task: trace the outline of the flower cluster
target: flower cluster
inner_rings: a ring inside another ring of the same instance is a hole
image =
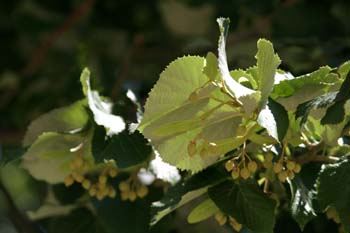
[[[86,176],[87,172],[92,168],[92,162],[82,157],[82,156],[79,152],[74,159],[70,163],[70,174],[65,177],[64,183],[67,188],[72,185],[76,182],[81,184],[84,189],[88,190],[89,196],[95,197],[99,200],[101,200],[107,196],[113,198],[116,196],[116,192],[114,188],[108,183],[108,177],[113,178],[117,176],[118,172],[114,164],[105,164],[103,169],[97,179],[93,176]]]
[[[301,165],[292,160],[289,159],[284,156],[280,156],[282,157],[275,163],[273,163],[273,155],[269,153],[265,155],[265,159],[263,163],[263,166],[268,169],[273,169],[273,171],[281,182],[285,182],[288,177],[290,180],[294,179],[296,173],[299,173],[301,170]]]
[[[237,179],[240,177],[244,179],[244,180],[248,179],[251,175],[255,173],[258,167],[257,163],[248,156],[245,152],[245,150],[243,150],[241,154],[237,157],[235,157],[229,160],[225,163],[225,167],[228,172],[231,172],[231,175],[233,179]]]
[[[141,198],[145,197],[148,193],[149,191],[147,186],[143,185],[135,175],[131,175],[128,179],[119,183],[119,188],[122,201],[123,200],[129,200],[133,202],[134,201],[138,198],[137,197]]]

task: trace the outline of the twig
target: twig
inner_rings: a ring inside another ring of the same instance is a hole
[[[328,163],[333,163],[339,160],[339,158],[332,156],[319,155],[318,152],[323,149],[324,145],[324,143],[320,143],[315,145],[308,144],[308,149],[311,150],[307,153],[297,158],[296,161],[297,162],[300,164],[306,164],[311,162]]]
[[[89,11],[93,4],[94,0],[85,0],[68,16],[61,26],[54,31],[33,53],[31,58],[24,68],[19,72],[23,75],[30,75],[34,73],[43,62],[45,57],[49,50],[55,42],[61,36],[67,31],[83,16]]]
[[[11,221],[19,232],[24,233],[41,233],[42,231],[32,222],[19,211],[16,206],[10,194],[0,179],[0,190],[3,194],[5,200],[5,204],[7,208],[8,215]]]

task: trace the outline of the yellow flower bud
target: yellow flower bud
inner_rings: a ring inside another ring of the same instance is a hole
[[[105,196],[102,190],[99,190],[98,192],[97,190],[96,197],[100,202]]]
[[[280,173],[282,171],[283,167],[281,163],[276,163],[273,168],[274,172],[276,173]]]
[[[233,179],[237,179],[240,175],[240,169],[238,167],[234,167],[231,173],[231,175]]]
[[[294,169],[292,170],[296,173],[299,173],[301,170],[301,165],[297,163],[296,162]]]
[[[67,187],[71,186],[74,182],[74,180],[72,176],[73,175],[69,175],[65,177],[64,183],[66,187]]]
[[[253,173],[257,170],[257,163],[254,161],[250,161],[247,166],[249,171]]]
[[[106,184],[107,182],[107,177],[104,175],[100,175],[99,178],[99,183],[102,184]]]
[[[225,169],[229,172],[235,167],[234,161],[230,160],[226,161],[225,165]]]
[[[114,178],[115,177],[116,177],[118,173],[116,168],[111,168],[108,173],[110,177]]]
[[[116,194],[116,193],[115,189],[111,187],[109,190],[108,195],[110,198],[115,198]]]
[[[91,187],[91,183],[90,180],[86,179],[84,179],[82,183],[82,187],[87,190]]]
[[[250,175],[250,171],[246,168],[243,168],[242,170],[241,168],[240,175],[244,180],[248,179]]]
[[[139,187],[136,191],[137,196],[141,198],[145,197],[148,193],[148,188],[145,186],[143,185]]]
[[[83,182],[84,178],[84,176],[80,174],[78,174],[75,178],[76,181],[80,183]]]
[[[93,197],[94,196],[97,194],[97,191],[95,187],[91,187],[89,190],[89,195]]]
[[[103,196],[107,196],[109,192],[109,187],[105,186],[105,187],[101,189],[101,191],[103,195]]]
[[[288,170],[287,173],[288,178],[291,180],[295,178],[295,175],[293,171]]]
[[[123,192],[131,190],[130,189],[130,187],[128,183],[126,182],[122,182],[120,183],[119,184],[119,190]]]
[[[287,172],[285,171],[283,171],[278,174],[278,178],[281,182],[285,182],[287,178]]]
[[[128,199],[133,202],[134,201],[136,200],[137,196],[135,192],[131,191],[128,193]]]
[[[296,163],[293,161],[287,161],[286,165],[288,170],[292,170],[290,171],[294,170]]]
[[[120,195],[121,195],[121,199],[124,201],[126,201],[127,200],[129,195],[128,192],[121,192]]]

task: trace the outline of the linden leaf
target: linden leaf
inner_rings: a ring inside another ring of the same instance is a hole
[[[259,89],[261,93],[260,107],[263,107],[266,103],[269,95],[273,88],[274,83],[274,79],[276,72],[278,66],[280,65],[281,61],[278,55],[274,53],[273,45],[270,41],[263,39],[259,39],[257,43],[258,51],[256,55],[257,63],[257,73],[258,77]]]
[[[213,81],[217,78],[218,70],[218,60],[216,56],[212,52],[208,52],[207,56],[206,57],[206,63],[203,69],[203,73],[212,81]]]
[[[84,93],[87,98],[89,107],[93,114],[95,122],[99,125],[104,126],[109,134],[107,135],[117,134],[121,132],[125,129],[125,123],[123,119],[119,116],[111,114],[112,110],[112,105],[109,101],[102,100],[97,91],[92,91],[90,85],[90,72],[86,67],[82,73],[80,79]]]
[[[195,207],[190,213],[187,218],[187,221],[192,224],[195,223],[202,221],[210,217],[216,213],[219,209],[215,204],[210,198],[208,198]]]
[[[56,132],[63,133],[76,131],[81,129],[87,124],[88,116],[85,110],[86,102],[84,101],[79,101],[66,107],[55,109],[47,113],[42,115],[33,121],[31,123],[24,137],[23,142],[23,146],[28,146],[34,142],[38,136],[39,136],[44,132]]]
[[[222,92],[220,88],[211,83],[208,77],[202,72],[205,64],[203,57],[189,56],[177,59],[173,62],[161,73],[160,78],[150,93],[146,103],[144,116],[139,125],[138,129],[146,138],[150,139],[152,143],[164,161],[181,169],[197,172],[213,163],[219,155],[223,154],[237,147],[244,142],[242,138],[236,136],[236,130],[241,121],[241,114],[238,108],[231,105],[232,99]],[[196,148],[190,156],[188,148],[191,143],[196,144]]]
[[[232,216],[240,223],[252,231],[258,233],[272,233],[275,222],[275,214],[274,212],[276,203],[260,190],[259,186],[254,181],[249,181],[237,183],[233,181],[227,180],[208,189],[209,196],[221,211],[228,215]]]
[[[117,135],[113,135],[110,137],[106,137],[106,130],[102,127],[95,127],[95,131],[92,140],[92,153],[96,162],[102,162],[105,160],[115,160],[118,165],[118,168],[124,169],[129,167],[134,166],[143,162],[150,156],[152,149],[148,144],[148,143],[140,133],[136,131],[132,133],[130,133],[125,130]]]
[[[192,200],[207,192],[208,187],[212,186],[220,182],[226,178],[228,174],[224,167],[222,163],[218,163],[192,176],[182,180],[175,185],[169,188],[169,189],[160,201],[154,202],[151,209],[153,214],[151,225],[155,224],[168,214]]]
[[[321,123],[324,124],[337,124],[343,121],[345,116],[345,109],[344,105],[346,104],[346,101],[350,99],[350,95],[349,91],[350,87],[350,77],[349,73],[346,77],[339,90],[334,101],[335,101],[327,110],[325,116],[322,118]]]
[[[304,230],[305,225],[310,221],[317,216],[314,209],[312,201],[312,196],[311,198],[312,193],[305,185],[299,176],[297,175],[294,180],[289,180],[292,195],[290,211],[292,216],[298,224],[302,231],[303,230]]]
[[[39,180],[43,180],[49,183],[58,183],[63,182],[64,178],[70,173],[69,167],[69,163],[74,157],[78,150],[82,150],[82,154],[84,157],[92,159],[89,140],[85,139],[79,135],[60,134],[51,132],[41,134],[34,143],[30,147],[26,153],[22,156],[22,166],[29,171],[32,176]]]
[[[219,27],[220,31],[220,35],[218,47],[218,64],[222,79],[227,92],[235,99],[241,104],[244,109],[246,114],[249,115],[258,107],[258,102],[260,99],[260,91],[255,91],[244,86],[237,82],[231,77],[228,66],[226,52],[225,48],[226,44],[226,38],[228,34],[228,30],[230,21],[228,18],[218,18],[217,20]]]
[[[347,61],[345,62],[339,66],[338,70],[337,71],[340,75],[343,79],[344,78],[349,74],[350,70],[350,61]]]
[[[241,69],[234,69],[236,70],[231,70],[230,73],[231,77],[237,81],[238,82],[242,84],[244,84],[250,86],[254,89],[257,89],[258,87],[258,85],[254,77],[249,73]]]
[[[329,73],[333,70],[329,67],[325,66],[311,73],[296,77],[289,76],[289,78],[283,79],[274,85],[272,93],[270,95],[271,98],[275,99],[285,107],[287,111],[295,111],[298,105],[304,102],[311,100],[328,92],[330,87],[334,87],[339,85],[339,77],[334,73]]]
[[[289,126],[289,120],[287,111],[286,111],[282,105],[275,101],[271,99],[269,99],[269,101],[267,105],[261,110],[258,116],[257,122],[263,127],[267,129],[268,134],[278,141],[281,141],[284,137],[285,136]]]
[[[350,167],[350,162],[347,158],[334,164],[323,165],[322,169],[317,180],[317,194],[318,200],[322,209],[326,209],[328,206],[332,206],[336,209],[339,214],[341,221],[346,228],[347,233],[350,229],[350,175],[349,171]]]

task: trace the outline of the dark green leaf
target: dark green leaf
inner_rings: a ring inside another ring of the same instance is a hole
[[[324,108],[328,106],[335,101],[337,94],[337,92],[329,92],[331,93],[324,94],[309,101],[303,103],[299,105],[298,106],[296,111],[295,116],[296,119],[300,117],[302,117],[301,124],[304,124],[307,120],[307,118],[309,114],[312,109]]]
[[[274,116],[276,123],[277,127],[278,137],[279,141],[282,141],[287,132],[289,125],[289,121],[288,114],[284,107],[282,105],[270,98],[268,101],[268,105],[271,111]]]
[[[349,93],[350,87],[350,75],[348,74],[346,78],[342,84],[337,95],[336,100],[336,101],[340,101],[349,99],[350,97],[350,91]]]
[[[86,190],[82,188],[81,184],[77,183],[74,183],[74,184],[68,187],[67,187],[63,184],[58,184],[52,185],[52,189],[57,200],[62,204],[71,204],[73,203],[86,192]]]
[[[325,125],[326,124],[337,124],[341,123],[344,119],[345,113],[344,105],[346,101],[347,100],[343,100],[335,103],[328,108],[327,109],[326,113],[322,119],[321,120],[321,124]]]
[[[333,206],[337,211],[343,224],[344,224],[348,231],[350,231],[350,167],[350,159],[345,159],[341,161],[334,164],[324,165],[319,175],[317,182],[317,197],[321,208],[325,209],[329,206]]]
[[[173,187],[171,187],[161,200],[152,204],[152,213],[153,217],[152,224],[154,224],[167,214],[168,214],[177,208],[179,203],[185,195],[192,191],[198,190],[202,188],[206,188],[212,185],[216,184],[221,181],[229,174],[225,171],[222,163],[218,163],[192,176],[187,179],[184,179]],[[192,195],[193,199],[198,196]],[[198,193],[199,195],[202,193]]]
[[[276,203],[261,191],[256,183],[252,181],[237,183],[233,181],[225,181],[209,189],[208,192],[210,197],[223,212],[233,217],[240,223],[249,229],[256,233],[272,233],[275,222],[275,216],[274,211]]]
[[[344,104],[345,104],[348,99],[350,99],[350,91],[349,93],[350,87],[350,75],[348,75],[343,83],[340,88],[338,93],[337,94],[335,99],[335,103],[328,108],[326,113],[324,117],[322,118],[321,123],[322,124],[336,124],[340,123],[344,120],[345,114]]]
[[[148,232],[149,227],[150,215],[150,204],[149,200],[145,199],[138,199],[133,202],[120,200],[120,198],[115,198],[113,199],[107,198],[99,202],[95,202],[98,217],[105,228],[107,233],[143,233]]]
[[[107,138],[105,129],[102,127],[96,127],[92,143],[93,156],[97,162],[101,162],[105,159],[113,159],[116,161],[119,168],[126,168],[140,163],[146,160],[150,156],[152,149],[145,138],[137,131],[130,134],[126,131],[121,132],[117,135],[113,135]]]
[[[67,216],[55,218],[50,221],[49,226],[49,233],[60,233],[64,232],[68,233],[105,233],[105,232],[101,225],[93,214],[87,209],[81,208],[82,209],[77,209],[73,211]]]
[[[303,182],[299,176],[296,176],[294,179],[289,182],[291,189],[292,194],[291,207],[290,211],[292,216],[299,225],[302,231],[303,230],[306,224],[311,220],[316,217],[316,214],[314,210],[312,202],[312,198],[310,190],[305,186]]]

